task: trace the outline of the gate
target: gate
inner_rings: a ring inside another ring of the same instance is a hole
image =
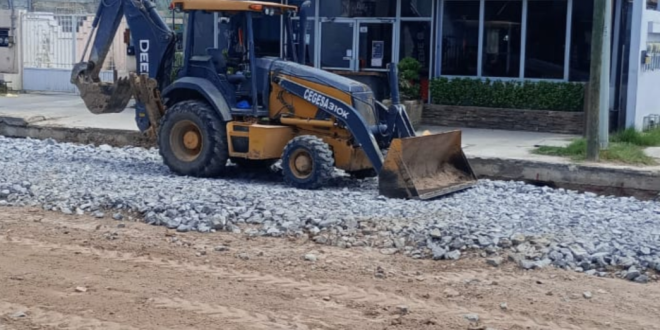
[[[78,94],[77,88],[70,81],[71,71],[75,63],[80,62],[89,36],[92,31],[91,25],[95,15],[78,15],[31,12],[22,15],[23,64],[23,89],[28,91],[72,93]],[[101,80],[111,82],[114,78],[114,72],[125,70],[125,60],[126,46],[116,37],[100,74]],[[123,31],[123,22],[119,31]]]

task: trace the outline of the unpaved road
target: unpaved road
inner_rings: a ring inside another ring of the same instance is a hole
[[[501,268],[488,267],[482,259],[470,258],[458,262],[415,260],[398,255],[388,256],[362,248],[344,249],[321,246],[306,241],[281,238],[253,238],[222,233],[178,233],[140,223],[93,219],[89,216],[69,216],[33,209],[0,207],[0,329],[372,329],[660,329],[660,283],[638,284],[616,279],[604,279],[558,270],[522,271],[505,262]],[[480,322],[468,322],[465,314],[477,314]],[[316,261],[304,260],[309,252],[317,257]],[[592,292],[591,300],[583,297],[584,291]],[[228,248],[224,251],[214,250],[221,245]]]

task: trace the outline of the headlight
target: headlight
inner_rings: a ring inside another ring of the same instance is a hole
[[[363,93],[359,94],[355,94],[353,99],[354,107],[362,117],[368,125],[372,126],[378,123],[377,116],[373,102],[373,98],[371,93]]]

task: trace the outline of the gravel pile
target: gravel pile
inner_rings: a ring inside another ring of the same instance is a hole
[[[9,139],[0,136],[0,206],[38,206],[67,214],[90,214],[98,218],[111,217],[119,221],[140,218],[150,224],[163,226],[180,231],[228,231],[253,235],[281,236],[286,235],[310,235],[318,244],[330,244],[343,247],[370,246],[385,254],[401,253],[414,258],[457,259],[475,251],[488,259],[488,264],[497,267],[506,262],[516,262],[521,268],[532,269],[551,265],[604,277],[612,273],[630,280],[645,282],[654,278],[655,270],[660,270],[660,203],[626,198],[605,197],[557,189],[543,188],[514,182],[482,181],[472,189],[435,201],[391,200],[378,195],[376,179],[354,181],[339,172],[330,187],[316,191],[295,190],[284,185],[280,176],[267,173],[241,173],[233,166],[227,178],[210,180],[175,176],[164,166],[156,150],[86,146],[56,143],[51,141]]]

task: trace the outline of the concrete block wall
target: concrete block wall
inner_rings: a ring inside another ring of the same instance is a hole
[[[424,107],[422,116],[424,124],[451,127],[463,127],[541,132],[582,135],[584,131],[584,112],[571,112],[488,108],[459,106],[437,105],[429,104]]]

